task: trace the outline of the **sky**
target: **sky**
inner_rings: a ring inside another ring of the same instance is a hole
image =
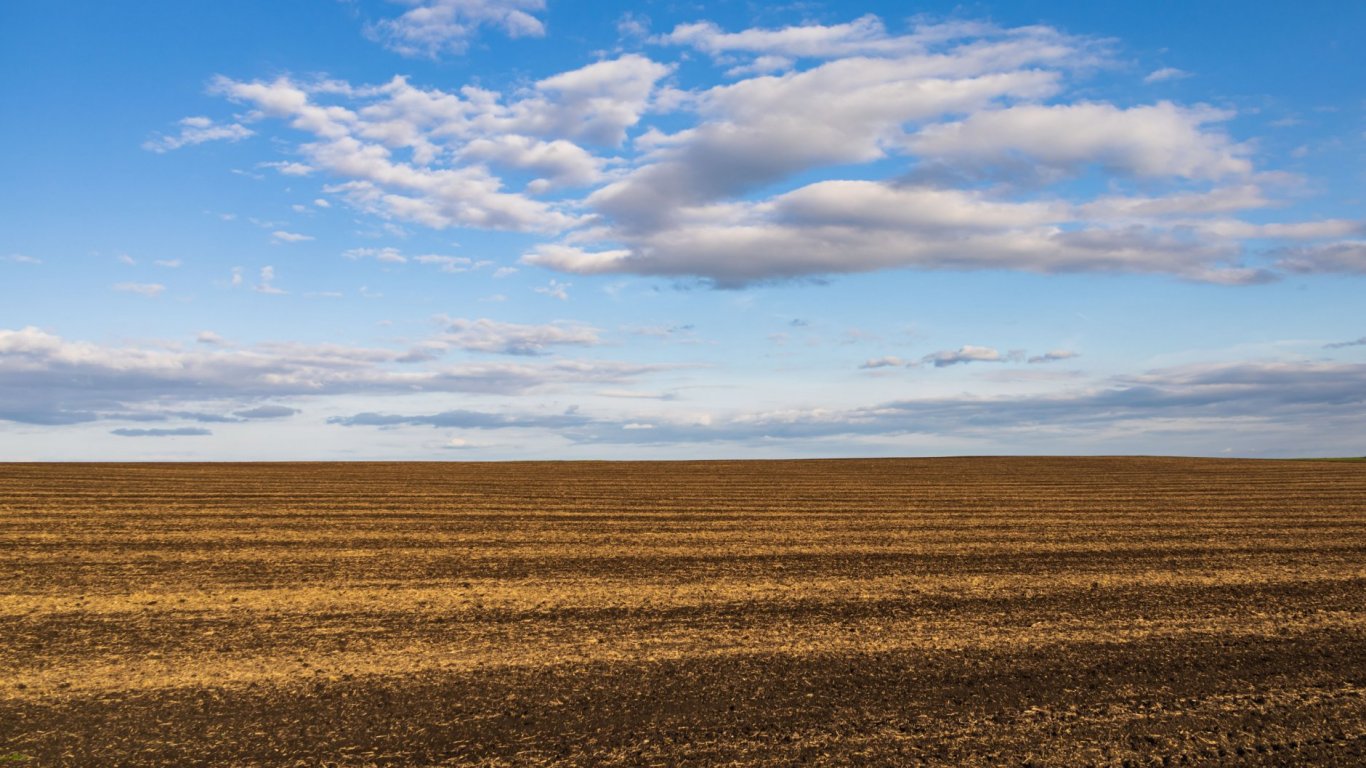
[[[334,0],[214,3],[8,1],[0,17],[0,460],[676,459],[1011,454],[1143,454],[1265,457],[1366,455],[1366,4],[1355,2],[797,2],[570,2],[566,0]]]

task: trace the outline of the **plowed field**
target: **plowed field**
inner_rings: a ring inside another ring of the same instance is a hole
[[[0,765],[993,765],[1366,765],[1366,462],[1093,458],[977,458],[965,459],[659,463],[0,465]]]

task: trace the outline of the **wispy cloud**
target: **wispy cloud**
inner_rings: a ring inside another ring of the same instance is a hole
[[[1034,364],[1049,363],[1072,359],[1079,357],[1079,353],[1069,350],[1060,350],[1049,351],[1041,355],[1031,356],[1027,359],[1027,363]]]
[[[586,325],[574,323],[524,324],[493,321],[485,318],[474,320],[459,318],[442,318],[445,325],[444,332],[425,343],[428,347],[435,346],[473,351],[518,355],[544,355],[549,348],[560,346],[590,347],[602,344],[599,329]]]
[[[234,411],[233,415],[243,419],[255,420],[287,418],[301,412],[297,409],[278,405],[263,405],[243,410]]]
[[[0,420],[42,424],[65,424],[114,417],[140,405],[306,396],[319,397],[352,394],[414,394],[428,392],[461,392],[511,396],[572,385],[613,386],[677,366],[598,360],[553,359],[518,362],[485,362],[433,365],[431,356],[413,355],[411,349],[391,349],[322,344],[269,343],[250,346],[227,344],[218,335],[201,335],[195,349],[183,350],[167,344],[116,347],[68,340],[33,327],[0,331]],[[531,349],[557,344],[588,345],[590,337],[523,341]]]
[[[893,367],[901,367],[906,365],[908,361],[896,356],[883,356],[885,357],[871,358],[864,362],[859,368],[869,370]]]
[[[995,348],[981,346],[967,345],[954,350],[946,350],[932,353],[923,357],[920,363],[931,365],[937,368],[979,362],[1003,362],[1009,360],[1017,360],[1022,358],[1022,354],[1017,352],[1003,354]]]
[[[159,296],[167,289],[164,285],[156,283],[146,283],[122,282],[114,285],[112,289],[119,292],[134,293],[149,298],[154,298]]]
[[[268,162],[259,163],[257,167],[272,168],[284,175],[293,176],[306,176],[314,172],[315,169],[308,165],[292,161],[272,161]]]
[[[567,290],[573,284],[565,283],[553,279],[545,286],[533,288],[534,292],[558,299],[562,301],[567,301],[569,297]]]
[[[225,141],[234,142],[255,135],[252,130],[238,123],[218,124],[208,117],[194,116],[184,118],[179,121],[180,128],[179,133],[172,135],[160,135],[143,143],[142,147],[150,152],[163,153],[184,147],[212,141]]]
[[[123,437],[168,437],[191,436],[208,436],[213,434],[211,430],[191,427],[183,427],[181,428],[121,428],[110,430],[111,434]]]
[[[1149,84],[1179,79],[1183,79],[1191,76],[1190,73],[1180,69],[1171,67],[1165,67],[1153,71],[1143,78],[1143,82]]]
[[[544,24],[531,13],[544,10],[544,0],[404,0],[412,8],[396,18],[381,20],[367,26],[367,33],[390,49],[404,56],[435,58],[443,54],[462,54],[481,26],[499,27],[510,37],[539,37],[545,34]]]
[[[1313,440],[1316,445],[1351,445],[1366,425],[1366,365],[1327,364],[1239,363],[1155,370],[1138,376],[1119,376],[1098,385],[1047,395],[925,398],[893,401],[853,409],[811,408],[712,416],[657,414],[626,417],[585,413],[577,409],[561,413],[454,411],[431,414],[364,413],[331,420],[343,426],[418,426],[488,430],[541,429],[578,443],[644,443],[658,445],[697,443],[771,445],[775,441],[810,441],[814,439],[906,435],[910,434],[959,439],[1000,440],[1023,434],[1036,445],[1045,438],[1073,446],[1134,446],[1137,439],[1159,435],[1172,453],[1198,446],[1208,451],[1208,439],[1226,440],[1234,435],[1248,451],[1283,453],[1286,436]],[[649,423],[648,431],[628,428]]]
[[[253,287],[253,290],[259,293],[277,295],[282,295],[287,292],[277,287],[274,283],[276,277],[274,267],[272,266],[266,266],[261,268],[259,275],[259,283]]]
[[[1360,346],[1366,346],[1366,337],[1362,337],[1353,341],[1349,341],[1331,343],[1324,346],[1325,349],[1336,349]]]

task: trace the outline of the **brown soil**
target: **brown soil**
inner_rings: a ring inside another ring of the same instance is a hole
[[[1129,458],[980,458],[970,459],[675,463],[0,465],[0,767],[63,765],[949,765],[1366,765],[1366,463]]]

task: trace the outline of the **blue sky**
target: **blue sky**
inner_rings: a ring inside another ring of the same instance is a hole
[[[0,459],[662,458],[1057,453],[1134,453],[1257,456],[1366,455],[1366,221],[1363,217],[1366,7],[1358,3],[740,3],[592,3],[522,0],[321,1],[312,3],[7,3],[0,11],[0,153]]]

